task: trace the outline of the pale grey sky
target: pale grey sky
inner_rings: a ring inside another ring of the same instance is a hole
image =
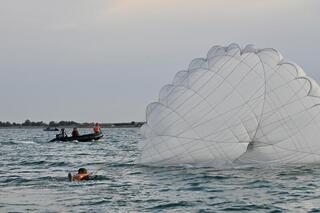
[[[235,42],[243,46],[250,43],[260,48],[273,47],[279,50],[284,57],[299,64],[309,75],[320,81],[319,39],[320,35],[320,0],[314,0],[106,0],[0,0],[0,121],[22,121],[26,119],[47,121],[52,120],[98,121],[106,122],[137,121],[145,120],[145,108],[148,103],[157,100],[158,92],[163,85],[170,82],[177,71],[185,69],[193,58],[205,56],[210,47],[217,44],[226,45]]]

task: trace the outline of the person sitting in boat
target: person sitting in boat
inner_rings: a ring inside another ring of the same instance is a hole
[[[95,176],[97,175],[93,175],[87,171],[88,170],[84,168],[80,168],[78,171],[78,174],[76,174],[72,176],[72,175],[70,172],[68,175],[69,180],[72,181],[76,181],[91,180],[97,177]]]
[[[67,135],[64,128],[63,128],[59,131],[61,132],[57,135],[55,136],[61,138],[67,137]]]
[[[94,133],[97,134],[101,133],[101,129],[99,123],[96,123],[93,129]]]
[[[78,130],[75,126],[75,128],[73,128],[72,135],[73,138],[75,138],[79,136],[80,135]]]

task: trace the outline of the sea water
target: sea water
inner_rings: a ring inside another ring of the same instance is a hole
[[[77,143],[73,142],[47,142],[55,136],[56,132],[45,132],[40,129],[0,129],[0,212],[200,212],[313,212],[320,212],[320,165],[304,165],[273,167],[244,167],[220,169],[212,168],[196,168],[191,166],[179,167],[148,167],[135,164],[135,160],[138,156],[137,142],[143,137],[136,128],[129,129],[102,129],[106,136],[98,142]],[[75,173],[79,167],[84,167],[98,175],[97,180],[82,182],[69,182],[67,178],[68,172]],[[80,129],[80,133],[89,133],[91,129]]]

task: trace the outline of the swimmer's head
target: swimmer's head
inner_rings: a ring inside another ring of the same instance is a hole
[[[86,171],[88,170],[84,168],[80,168],[78,171],[78,174],[87,174],[88,172]]]

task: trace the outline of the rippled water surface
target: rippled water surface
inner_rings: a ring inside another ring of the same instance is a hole
[[[222,212],[226,211],[277,212],[320,212],[320,165],[311,165],[283,167],[243,167],[223,169],[182,167],[158,168],[147,167],[136,165],[134,162],[138,154],[137,143],[141,138],[138,129],[103,129],[106,135],[100,142],[78,143],[47,142],[55,136],[53,132],[45,132],[40,129],[28,129],[10,130],[0,129],[0,212],[146,212]],[[68,182],[67,177],[67,172],[75,172],[80,167],[84,167],[93,172],[97,172],[98,180],[84,182]],[[82,133],[89,132],[89,129],[81,129]]]

